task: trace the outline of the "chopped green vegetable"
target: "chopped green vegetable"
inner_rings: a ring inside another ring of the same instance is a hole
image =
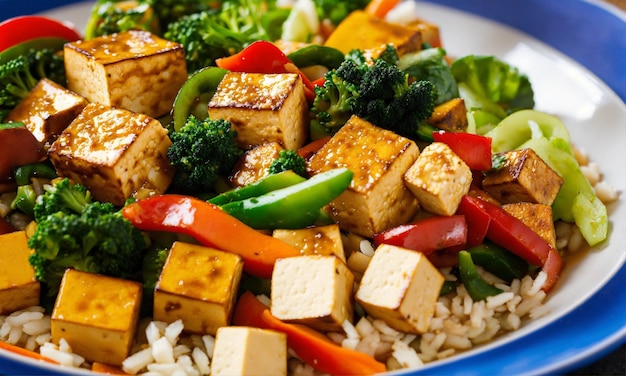
[[[278,157],[272,162],[269,168],[269,173],[274,174],[289,170],[293,171],[297,174],[301,176],[306,177],[307,174],[306,169],[307,163],[305,158],[301,156],[294,150],[281,150]]]
[[[467,250],[470,254],[475,265],[481,266],[486,270],[509,283],[514,279],[523,277],[527,273],[529,265],[524,259],[491,242],[486,242],[482,244],[471,248]]]
[[[305,181],[306,179],[291,170],[287,170],[285,171],[268,175],[251,184],[224,192],[208,200],[210,202],[217,205],[223,205],[230,202],[246,199],[262,195],[278,189],[285,188]]]
[[[503,292],[502,290],[492,285],[485,281],[477,270],[472,259],[472,255],[467,251],[461,251],[458,253],[459,265],[459,270],[460,278],[464,286],[468,293],[474,301],[484,300],[488,297],[497,295]]]
[[[441,48],[430,48],[416,52],[405,54],[399,59],[398,66],[399,68],[417,80],[423,80],[430,81],[435,86],[437,95],[435,102],[436,105],[451,99],[460,97],[458,87],[450,66],[445,59],[446,51]]]

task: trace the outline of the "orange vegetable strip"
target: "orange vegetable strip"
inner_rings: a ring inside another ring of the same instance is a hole
[[[51,363],[56,364],[60,364],[55,361],[36,352],[14,345],[8,343],[0,340],[0,349],[24,356],[34,359]]]
[[[244,270],[253,275],[263,278],[270,278],[276,259],[285,257],[298,256],[301,252],[294,247],[276,238],[264,234],[248,226],[242,222],[226,213],[219,207],[203,200],[188,196],[173,194],[166,194],[149,197],[130,204],[122,209],[122,214],[141,230],[150,231],[165,231],[176,232],[192,236],[203,245],[238,254],[244,258]]]
[[[127,373],[123,371],[120,367],[104,363],[98,362],[94,362],[93,361],[91,370],[94,372],[107,374],[118,375],[128,375]]]
[[[240,297],[235,309],[233,320],[234,325],[254,327],[279,331],[286,334],[289,347],[304,361],[319,371],[335,375],[369,375],[386,372],[386,366],[372,357],[364,353],[342,347],[338,345],[322,334],[304,325],[285,323],[273,316],[268,308],[251,293],[247,291]]]
[[[368,4],[365,9],[366,12],[379,18],[384,18],[388,12],[401,2],[401,0],[371,0]]]

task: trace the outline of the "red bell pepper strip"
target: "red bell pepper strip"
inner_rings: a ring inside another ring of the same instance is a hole
[[[253,275],[263,278],[270,278],[276,259],[285,257],[298,256],[301,252],[294,247],[278,239],[261,233],[255,230],[221,210],[217,205],[192,197],[173,194],[166,194],[146,198],[130,204],[122,209],[122,214],[141,230],[148,231],[167,231],[180,233],[192,236],[202,245],[238,254],[244,258],[244,270]]]
[[[20,16],[11,18],[0,23],[0,52],[21,43],[38,38],[57,37],[65,39],[69,42],[81,39],[80,33],[75,29],[73,25],[47,17],[30,15],[28,16]]]
[[[315,86],[299,68],[275,45],[268,41],[260,40],[252,43],[241,51],[233,55],[216,60],[216,65],[221,68],[229,70],[233,72],[258,73],[268,74],[295,73],[299,74],[302,79],[305,86],[305,93],[307,100],[312,101],[315,97]]]
[[[233,320],[233,325],[254,327],[279,331],[287,335],[288,346],[304,361],[319,371],[333,375],[369,375],[386,372],[386,366],[367,354],[339,346],[322,334],[304,325],[285,323],[272,315],[269,309],[250,292],[246,291],[240,297],[234,311]]]
[[[551,249],[545,262],[542,269],[546,274],[547,278],[542,287],[542,290],[546,292],[550,291],[556,283],[557,281],[563,266],[563,261],[560,255],[556,249],[552,248]]]
[[[474,200],[472,196],[464,196],[459,203],[456,214],[463,215],[465,216],[468,229],[467,240],[467,247],[473,247],[482,244],[486,236],[491,221],[491,217],[485,209],[483,205],[479,205],[481,201]]]
[[[444,143],[450,147],[472,170],[486,171],[492,168],[492,152],[491,150],[492,138],[480,135],[462,132],[449,132],[441,130],[432,133],[434,141]]]
[[[17,167],[28,164],[40,162],[46,159],[46,151],[44,147],[26,127],[23,123],[14,122],[0,125],[0,150],[3,150],[0,154],[0,182],[6,182],[13,179],[13,170]]]
[[[373,239],[375,245],[388,244],[397,246],[421,252],[427,255],[437,250],[465,244],[467,240],[468,231],[465,217],[462,215],[454,215],[452,216],[436,216],[423,219],[391,228],[375,235]]]
[[[299,149],[298,148],[297,154],[308,160],[330,139],[330,135],[316,140],[312,141]]]

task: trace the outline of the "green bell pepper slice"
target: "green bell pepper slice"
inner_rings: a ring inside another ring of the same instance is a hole
[[[199,119],[206,119],[208,116],[208,103],[216,91],[219,84],[228,72],[228,70],[216,67],[205,67],[191,74],[187,80],[182,86],[176,96],[173,105],[172,115],[174,123],[174,128],[177,132],[184,126],[191,113]]]
[[[321,65],[331,69],[335,69],[339,67],[345,58],[344,54],[340,51],[331,47],[321,45],[311,44],[297,50],[287,55],[287,56],[299,69],[316,65]]]
[[[527,272],[529,268],[529,264],[525,260],[502,247],[492,242],[486,242],[477,246],[466,249],[470,254],[475,265],[478,265],[505,281],[509,284],[514,279],[523,277]]]
[[[460,251],[458,254],[460,279],[468,293],[474,301],[484,300],[488,297],[498,295],[504,291],[486,282],[478,272],[472,259],[472,255],[467,251]]]
[[[210,202],[217,205],[224,205],[230,202],[237,201],[263,195],[275,190],[284,188],[306,181],[306,179],[291,170],[287,170],[279,173],[268,175],[251,184],[224,192],[208,200]]]
[[[332,201],[347,189],[352,181],[353,173],[345,168],[338,168],[315,175],[303,182],[281,189],[275,190],[263,195],[231,202],[221,206],[222,210],[255,229],[273,229],[277,228],[292,229],[303,228],[314,224],[318,221],[322,208]]]

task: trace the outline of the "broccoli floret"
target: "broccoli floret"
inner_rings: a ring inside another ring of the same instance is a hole
[[[189,72],[192,72],[204,67],[215,64],[216,59],[234,54],[256,40],[270,40],[269,36],[264,26],[263,16],[269,5],[263,0],[232,0],[222,2],[221,8],[208,10],[184,16],[168,25],[164,34],[164,38],[183,44]]]
[[[335,25],[337,25],[351,13],[353,10],[364,9],[370,0],[347,0],[349,1],[341,0],[312,0],[315,4],[319,19],[328,19]]]
[[[302,177],[306,177],[306,159],[300,155],[294,150],[281,150],[278,157],[272,162],[269,168],[269,174],[276,174],[285,171],[291,170]]]
[[[65,86],[65,70],[63,56],[50,49],[37,50],[31,49],[25,54],[6,62],[0,66],[0,121],[33,89],[40,79],[46,78]]]
[[[147,245],[142,233],[131,224],[113,204],[90,200],[91,194],[80,184],[71,184],[67,178],[58,181],[54,189],[46,192],[36,204],[35,211],[41,215],[51,209],[49,213],[38,218],[35,233],[28,239],[28,245],[34,251],[28,259],[35,271],[36,278],[46,286],[48,297],[54,297],[58,292],[61,280],[66,269],[71,268],[82,271],[129,279],[135,279],[141,263],[143,252]]]
[[[146,30],[159,35],[161,32],[160,23],[150,0],[139,1],[99,0],[93,7],[85,29],[85,39],[91,39],[100,36],[136,29]]]
[[[177,169],[172,183],[173,187],[185,193],[201,193],[212,192],[219,176],[224,176],[230,173],[243,152],[237,145],[235,140],[237,133],[231,126],[231,122],[221,119],[213,120],[208,118],[203,121],[190,114],[185,125],[178,131],[170,133],[172,144],[168,150],[167,155],[172,165]]]
[[[395,65],[399,61],[394,46],[387,46],[378,59],[368,60],[362,51],[354,50],[347,54],[344,62],[335,70],[329,71],[325,76],[324,86],[316,88],[316,96],[311,109],[313,116],[311,127],[317,129],[322,128],[329,134],[336,132],[353,114],[365,119],[380,127],[385,128],[412,139],[420,138],[425,121],[432,114],[436,97],[436,90],[430,81],[419,81],[409,82],[409,76]]]
[[[85,209],[89,205],[94,201],[90,191],[84,186],[80,184],[73,184],[69,178],[63,178],[56,181],[51,185],[44,185],[45,193],[37,198],[37,203],[34,208],[34,216],[36,223],[49,215],[59,212],[67,214],[81,214]]]

